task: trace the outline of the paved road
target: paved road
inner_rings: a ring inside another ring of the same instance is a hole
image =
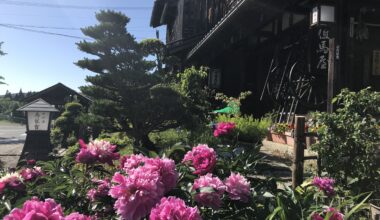
[[[10,124],[6,123],[7,124],[0,124],[0,167],[15,167],[19,158],[20,157],[16,155],[20,155],[25,141],[26,135],[25,133],[26,129],[25,125],[14,124]]]

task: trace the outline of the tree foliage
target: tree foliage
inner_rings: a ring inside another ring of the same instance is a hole
[[[2,56],[6,54],[7,53],[4,53],[1,49],[1,47],[3,43],[4,42],[0,42],[0,56]],[[4,79],[4,77],[2,76],[0,76],[0,85],[3,84],[7,84],[3,81]]]
[[[380,166],[378,159],[380,148],[380,93],[372,91],[368,88],[355,93],[344,88],[341,92],[335,99],[338,109],[333,114],[323,113],[315,113],[317,131],[320,137],[319,142],[313,147],[318,153],[322,160],[322,168],[341,183],[355,186],[365,191],[374,190],[380,191],[378,182],[380,178],[379,170]]]
[[[69,143],[68,139],[74,139],[74,143],[79,139],[81,135],[80,131],[81,125],[78,120],[78,119],[83,112],[83,107],[80,103],[74,102],[70,102],[65,105],[65,110],[55,121],[55,126],[51,133],[51,141],[55,146],[59,146],[65,148],[73,144],[73,143]],[[68,137],[72,136],[72,138]]]
[[[86,36],[93,38],[92,41],[82,41],[77,44],[80,50],[91,55],[91,58],[84,58],[76,63],[79,67],[93,71],[95,75],[87,76],[86,80],[90,85],[81,87],[81,91],[86,95],[90,96],[94,101],[90,111],[104,121],[108,121],[112,126],[111,130],[116,131],[123,131],[135,139],[135,144],[142,145],[146,147],[152,147],[153,143],[149,139],[148,134],[153,131],[176,127],[184,118],[186,112],[182,103],[182,98],[180,93],[175,90],[169,85],[164,84],[159,76],[151,73],[152,67],[152,62],[146,60],[146,56],[152,53],[152,47],[147,48],[147,43],[140,44],[136,42],[134,37],[128,32],[126,26],[130,19],[121,13],[110,11],[102,11],[96,15],[99,24],[81,29]]]

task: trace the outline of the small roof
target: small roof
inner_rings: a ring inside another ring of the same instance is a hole
[[[52,105],[48,103],[42,99],[37,99],[17,109],[17,111],[22,111],[39,112],[58,112],[58,109],[57,109]]]
[[[41,91],[36,93],[31,96],[27,97],[22,101],[27,102],[31,102],[37,99],[41,99],[45,100],[49,103],[56,106],[60,105],[64,105],[67,101],[68,103],[67,97],[70,96],[77,96],[79,102],[83,105],[87,105],[87,106],[91,104],[92,100],[82,94],[81,94],[61,83],[58,83],[54,85]]]

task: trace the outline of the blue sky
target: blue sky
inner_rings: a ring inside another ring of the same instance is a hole
[[[127,7],[119,10],[131,18],[131,22],[128,24],[127,28],[136,38],[139,41],[146,38],[151,38],[155,37],[155,30],[149,26],[151,10],[154,0],[37,0],[0,0],[0,37],[0,41],[4,42],[2,49],[8,55],[0,57],[0,75],[4,77],[5,81],[8,85],[0,85],[0,95],[3,95],[7,89],[12,93],[17,92],[21,89],[25,92],[30,91],[38,91],[60,82],[76,90],[81,86],[86,84],[85,79],[85,75],[90,75],[93,73],[81,69],[72,63],[88,55],[78,50],[75,43],[80,41],[80,39],[70,38],[60,36],[43,34],[8,28],[1,25],[12,25],[24,25],[19,27],[81,37],[85,37],[78,28],[96,24],[97,22],[94,15],[98,11],[97,7]],[[64,29],[50,29],[32,28],[28,26],[69,28],[68,30]],[[164,28],[160,28],[160,37],[163,41],[165,36]],[[72,6],[86,6],[91,9],[78,9],[71,7]]]

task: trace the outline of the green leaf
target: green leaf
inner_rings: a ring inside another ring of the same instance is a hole
[[[364,203],[370,198],[370,196],[373,194],[371,193],[366,197],[357,205],[347,213],[344,217],[345,220],[347,219],[348,220],[352,214],[353,214],[363,209],[369,208],[368,207],[368,205]]]
[[[278,213],[283,211],[282,207],[276,207],[274,211],[265,219],[268,220],[272,220],[276,218],[274,217],[276,217]]]
[[[275,196],[269,192],[265,192],[263,195],[263,197],[268,198],[274,198]]]
[[[154,158],[160,156],[154,151],[150,151],[149,150],[148,155],[150,158]]]

